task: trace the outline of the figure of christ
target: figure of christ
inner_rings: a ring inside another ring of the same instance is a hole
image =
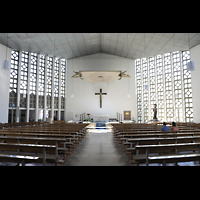
[[[100,95],[100,108],[102,108],[102,95],[107,95],[107,93],[102,93],[102,89],[100,89],[100,93],[95,93],[95,95]]]

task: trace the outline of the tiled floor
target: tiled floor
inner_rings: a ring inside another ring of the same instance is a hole
[[[131,166],[131,165],[127,157],[119,145],[117,141],[114,137],[112,132],[105,132],[107,131],[102,129],[100,132],[96,132],[92,131],[88,133],[79,145],[64,164],[66,166]]]

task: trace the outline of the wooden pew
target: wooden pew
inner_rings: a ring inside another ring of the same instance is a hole
[[[166,163],[172,163],[183,162],[196,161],[200,161],[200,154],[182,154],[180,155],[173,155],[157,156],[149,156],[148,159],[148,163],[162,163],[163,166],[166,166]]]
[[[200,129],[199,131],[200,126],[199,124],[191,123],[177,123],[179,130],[178,132],[161,132],[160,130],[163,125],[161,124],[154,125],[144,124],[138,125],[140,124],[127,124],[129,125],[121,124],[113,124],[114,130],[113,134],[121,145],[127,155],[133,155],[133,161],[135,162],[134,158],[136,157],[142,162],[148,162],[146,157],[146,149],[140,149],[140,151],[138,146],[151,145],[158,146],[156,145],[169,145],[167,146],[161,146],[157,149],[153,149],[147,150],[151,153],[161,154],[166,153],[174,153],[175,150],[175,155],[177,155],[178,151],[182,150],[189,151],[193,151],[198,150],[199,146],[192,146],[195,144],[197,145],[198,142],[200,142]],[[150,161],[149,162],[164,162],[168,162],[174,159],[167,157],[168,161],[163,160],[164,158],[160,156],[151,157],[154,155],[149,155]],[[180,144],[184,144],[184,145],[174,148],[175,146],[173,145],[182,145]],[[199,157],[194,155],[192,159],[196,159]],[[167,124],[171,127],[171,122]],[[171,144],[173,148],[169,149]],[[191,144],[192,145],[187,145],[185,144]],[[140,153],[145,153],[144,155]],[[181,159],[181,155],[180,158],[175,159]]]
[[[153,139],[153,137],[157,138],[164,137],[170,137],[187,136],[198,136],[200,135],[200,131],[181,131],[177,133],[175,132],[152,132],[148,134],[147,133],[143,134],[144,133],[140,134],[132,134],[120,135],[116,136],[117,140],[118,140],[119,144],[121,144],[126,141],[126,142],[131,141],[135,141],[133,140],[129,140],[129,138],[148,138],[152,137]]]
[[[65,141],[76,143],[74,144],[79,144],[80,140],[81,142],[80,138],[81,136],[74,134],[75,135],[69,134],[54,134],[38,133],[31,133],[33,132],[28,133],[8,132],[7,132],[3,131],[5,132],[0,132],[0,136],[13,136],[28,137],[32,138],[35,137],[39,138],[43,137],[48,138],[63,138],[67,140]]]
[[[138,154],[138,153],[134,147],[137,145],[150,145],[155,144],[153,145],[160,144],[173,144],[189,142],[200,142],[200,135],[188,136],[178,136],[177,133],[174,137],[170,137],[166,134],[167,135],[163,135],[168,137],[160,137],[138,137],[129,139],[125,139],[128,140],[122,144],[126,147],[126,154],[126,155],[130,155],[134,153]],[[127,148],[127,146],[128,146],[130,147]]]
[[[200,130],[196,131],[192,131],[188,130],[190,131],[186,131],[172,132],[174,131],[170,132],[155,132],[141,133],[137,134],[139,133],[134,134],[136,133],[132,134],[133,133],[128,134],[125,134],[117,135],[116,138],[128,138],[143,137],[153,137],[168,136],[166,137],[171,136],[184,136],[188,135],[186,136],[192,135],[190,136],[198,135],[200,134]]]
[[[0,140],[2,140],[3,144],[11,144],[15,145],[19,144],[33,145],[31,144],[40,145],[44,145],[55,146],[55,153],[54,151],[55,156],[58,156],[58,152],[64,152],[66,160],[67,155],[70,155],[72,151],[79,143],[83,138],[87,132],[85,128],[87,124],[66,124],[65,122],[61,122],[53,124],[41,123],[11,123],[3,126],[4,129],[0,129]],[[13,149],[13,147],[3,146],[1,144],[1,150],[5,152],[9,151],[9,148]],[[35,153],[36,149],[32,148],[30,153]],[[23,151],[27,152],[31,149],[27,149]],[[18,148],[18,152],[22,151]],[[9,143],[3,143],[7,141]],[[66,151],[67,148],[70,151]]]
[[[66,144],[71,152],[71,146],[74,144],[71,142],[66,142],[66,139],[64,138],[52,138],[36,137],[32,137],[14,136],[0,136],[0,140],[2,140],[2,143],[7,143],[5,142],[14,143],[22,144],[20,143],[27,144],[44,144],[49,145],[53,144],[56,145],[56,148],[55,153],[57,157],[58,155],[58,151],[60,150],[64,150],[65,152],[66,146]],[[59,148],[59,143],[64,144],[63,148]]]
[[[83,139],[86,133],[87,132],[83,132],[79,131],[80,132],[68,130],[59,131],[57,130],[58,131],[54,130],[42,130],[26,129],[13,129],[7,130],[9,129],[2,129],[4,130],[0,130],[0,134],[2,132],[8,131],[6,132],[25,133],[39,133],[54,134],[71,134],[75,135],[75,134],[79,136]]]
[[[37,153],[42,153],[42,155],[37,155],[39,158],[39,163],[41,159],[43,161],[43,165],[45,166],[47,161],[55,163],[56,166],[58,164],[56,163],[57,157],[55,153],[56,151],[56,146],[54,145],[48,145],[30,144],[25,144],[7,143],[0,143],[0,150],[6,151],[6,153],[4,152],[3,154],[7,154],[8,150],[10,152],[11,150],[11,155],[16,155],[12,153],[14,152],[13,151],[17,152],[18,155],[20,152]],[[52,154],[51,156],[49,155],[47,157],[47,153],[50,154]]]
[[[138,155],[134,156],[134,160],[139,163],[144,162],[145,160],[146,166],[148,166],[151,159],[150,160],[149,159],[149,153],[167,153],[171,152],[175,150],[177,153],[177,150],[188,151],[193,151],[198,150],[200,154],[200,142],[196,142],[198,143],[185,143],[173,144],[169,144],[151,145],[137,145],[135,146],[135,150],[141,151],[141,150],[145,151],[145,156]],[[184,156],[189,154],[180,154],[183,158]],[[153,159],[152,160],[155,162],[155,159]],[[178,157],[175,158],[178,159]],[[167,154],[166,156],[168,156]],[[167,160],[167,157],[166,158]],[[188,161],[188,158],[187,159]]]
[[[16,162],[18,166],[21,162],[22,166],[25,166],[26,163],[33,163],[38,162],[39,158],[38,156],[32,156],[16,155],[4,154],[0,154],[0,162]]]

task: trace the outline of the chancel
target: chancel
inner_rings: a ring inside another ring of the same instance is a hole
[[[6,143],[0,143],[0,165],[7,159],[25,165],[29,162],[38,162],[42,159],[44,164],[58,164],[57,156],[62,159],[63,165],[130,165],[129,159],[135,164],[149,165],[156,161],[163,165],[170,162],[180,164],[180,159],[184,162],[188,159],[199,159],[199,140],[200,106],[199,101],[200,67],[200,33],[0,33],[0,95],[0,132],[4,132],[0,139]],[[178,136],[171,133],[162,137],[164,133],[160,133],[161,127],[164,120],[171,129],[172,122],[176,122],[179,132]],[[189,147],[193,153],[186,158],[186,154]],[[151,157],[154,149],[155,151],[156,157]],[[147,132],[151,130],[151,135],[146,136]],[[42,137],[38,139],[37,130]],[[46,156],[44,152],[55,155]],[[90,125],[94,130],[88,131]],[[26,157],[26,150],[28,155],[33,158]],[[147,152],[144,157],[141,152]],[[20,24],[20,19],[15,23]],[[25,152],[21,151],[22,145]],[[165,153],[171,155],[166,157]],[[184,156],[180,158],[179,154]]]

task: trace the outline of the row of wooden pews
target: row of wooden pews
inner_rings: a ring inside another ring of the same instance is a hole
[[[36,123],[38,122],[25,123],[1,124],[0,135],[0,163],[7,162],[15,162],[19,165],[20,163],[23,167],[27,163],[43,163],[44,166],[51,163],[62,165],[86,135],[86,129],[85,127],[89,124],[71,124],[60,121],[52,124],[46,123]]]
[[[160,132],[162,125],[156,124],[117,124],[119,125],[112,124],[114,128],[114,134],[116,138],[124,150],[126,155],[130,158],[130,162],[133,164],[140,165],[140,164],[148,166],[150,164],[155,163],[159,163],[164,166],[168,163],[173,163],[176,165],[180,162],[200,161],[200,133],[199,124],[192,123],[178,123],[179,132]]]

